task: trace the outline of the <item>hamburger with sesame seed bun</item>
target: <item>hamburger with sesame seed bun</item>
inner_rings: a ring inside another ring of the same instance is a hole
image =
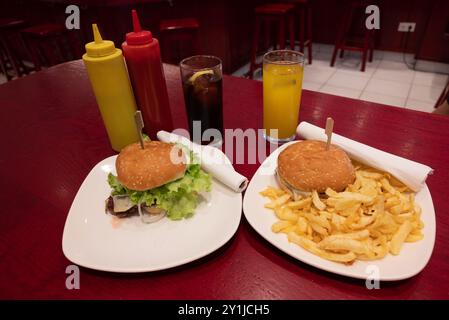
[[[116,162],[117,176],[119,180],[127,188],[138,191],[143,191],[155,188],[182,177],[185,173],[186,169],[186,158],[181,148],[171,144],[158,141],[146,141],[144,144],[144,149],[142,149],[139,143],[129,145],[122,150],[117,158]],[[179,161],[171,161],[170,157],[172,152],[177,159]]]
[[[106,212],[119,217],[127,217],[139,214],[143,221],[148,223],[157,221],[166,215],[173,220],[178,220],[189,217],[193,214],[199,199],[199,193],[210,190],[210,176],[201,169],[192,152],[187,151],[181,147],[173,144],[156,141],[145,141],[143,150],[140,143],[129,144],[121,151],[116,160],[116,176],[111,173],[108,176],[108,182],[112,190],[110,196],[106,201]]]
[[[282,188],[289,190],[295,193],[311,192],[315,190],[320,193],[324,192],[328,187],[338,192],[342,191],[355,180],[355,170],[349,157],[343,150],[334,145],[330,145],[329,150],[326,150],[326,143],[320,141],[308,140],[303,140],[290,145],[281,152],[278,157],[277,176],[279,182]]]

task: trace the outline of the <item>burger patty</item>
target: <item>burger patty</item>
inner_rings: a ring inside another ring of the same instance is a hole
[[[106,201],[106,207],[105,212],[108,213],[109,213],[120,218],[124,218],[129,217],[136,215],[139,215],[138,209],[136,205],[126,211],[120,212],[115,212],[114,209],[114,202],[112,196],[110,196]]]

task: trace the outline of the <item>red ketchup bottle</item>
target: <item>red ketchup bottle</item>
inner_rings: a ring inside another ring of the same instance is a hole
[[[172,131],[173,127],[172,118],[170,110],[167,89],[164,76],[160,54],[160,48],[158,40],[152,37],[151,31],[142,30],[137,14],[136,10],[132,10],[133,27],[135,32],[126,33],[126,40],[122,45],[122,47],[126,62],[137,105],[142,112],[144,124],[144,131],[149,135],[151,139],[156,139],[156,133],[160,130]]]

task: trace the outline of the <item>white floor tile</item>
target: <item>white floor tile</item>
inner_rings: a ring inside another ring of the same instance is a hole
[[[318,52],[313,55],[312,67],[313,66],[319,66],[326,67],[330,67],[331,53],[325,52]]]
[[[319,51],[315,54],[314,58],[318,59],[319,60],[327,60],[330,64],[330,60],[332,56],[332,52],[324,51]]]
[[[374,71],[373,78],[378,79],[388,80],[407,83],[412,83],[414,76],[415,72],[412,70],[407,69],[405,70],[395,70],[387,69],[380,67],[379,66],[375,72]]]
[[[312,53],[314,54],[318,53],[319,49],[319,44],[315,43],[312,43]],[[299,40],[295,41],[295,50],[299,51]],[[307,55],[308,49],[306,46],[304,49],[305,50],[305,54]],[[289,45],[287,43],[287,49],[290,49]]]
[[[411,84],[405,83],[386,80],[380,79],[371,79],[365,89],[366,92],[382,94],[386,95],[393,96],[405,99],[408,95],[410,88]]]
[[[352,98],[354,99],[358,99],[361,93],[361,90],[339,87],[332,86],[328,84],[326,84],[318,91],[325,93]]]
[[[356,70],[360,70],[361,62],[361,58],[353,55],[354,54],[348,53],[342,58],[340,58],[338,54],[337,56],[335,64],[337,67],[344,66],[342,67],[350,68]]]
[[[318,53],[319,49],[319,45],[318,47],[316,43],[312,43],[312,50],[313,54]]]
[[[358,75],[358,73],[353,73],[345,72],[338,69],[326,83],[328,85],[335,87],[347,88],[356,90],[361,91],[365,88],[369,80],[369,78],[362,76]]]
[[[326,82],[335,72],[336,70],[332,68],[328,67],[316,66],[312,65],[305,68],[304,73],[304,80],[307,81],[322,83]]]
[[[435,108],[434,107],[435,104],[424,101],[423,101],[412,99],[408,98],[405,105],[405,108],[419,111],[428,112],[433,112]]]
[[[360,63],[361,63],[362,53],[357,51],[345,51],[343,58],[342,58],[339,60],[350,59],[356,60]],[[373,53],[373,61],[371,62],[368,61],[368,58],[366,64],[368,65],[377,64],[382,60],[383,52],[379,52],[375,51]],[[339,55],[336,56],[339,57]]]
[[[332,44],[320,44],[319,47],[319,52],[323,52],[332,53],[334,49],[334,45]]]
[[[330,68],[330,60],[315,59],[315,57],[313,57],[313,60],[311,66],[306,59],[305,63],[306,61],[306,67],[309,66],[319,67]]]
[[[373,53],[373,59],[376,60],[382,60],[384,55],[384,51],[380,50],[374,50]]]
[[[379,62],[378,68],[387,70],[394,71],[410,70],[406,64],[402,61],[387,60],[386,61],[384,57],[380,63]]]
[[[415,71],[408,68],[404,62],[400,61],[392,61],[383,59],[379,64],[376,71],[373,75],[373,78],[378,79],[388,80],[407,83],[411,83],[414,79]]]
[[[401,52],[384,51],[383,58],[383,60],[394,61],[402,62],[404,58],[404,54]],[[413,54],[405,54],[405,59],[408,61],[413,60]]]
[[[336,67],[341,70],[347,71],[351,71],[356,72],[360,75],[366,77],[371,77],[371,76],[375,71],[377,67],[378,63],[378,61],[374,61],[371,63],[367,62],[365,67],[365,71],[363,73],[361,70],[361,58],[356,56],[351,55],[353,56],[345,57],[343,59],[337,58],[336,63]]]
[[[442,73],[449,74],[449,65],[448,63],[444,63],[431,61],[421,60],[417,60],[416,63],[415,69],[420,71],[427,72]]]
[[[360,98],[362,100],[378,103],[383,104],[390,105],[398,107],[403,107],[405,103],[406,97],[402,98],[398,97],[385,95],[381,93],[363,92]]]
[[[446,85],[448,81],[448,75],[426,72],[416,71],[415,73],[415,77],[413,83],[414,84],[420,85],[435,86],[446,86]]]
[[[359,68],[355,68],[339,67],[338,70],[338,72],[342,73],[346,73],[350,75],[357,76],[363,78],[369,79],[372,78],[372,74],[376,71],[375,70],[374,68],[367,68],[366,67],[365,72],[361,72]]]
[[[426,86],[413,84],[411,89],[410,92],[409,98],[413,99],[427,102],[431,103],[435,103],[441,94],[444,88],[445,87],[437,86]]]
[[[302,88],[307,90],[318,91],[321,86],[324,84],[322,83],[315,82],[309,81],[303,81],[302,86]]]

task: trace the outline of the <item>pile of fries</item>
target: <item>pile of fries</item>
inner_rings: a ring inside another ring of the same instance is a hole
[[[390,174],[357,164],[356,169],[356,179],[354,183],[348,186],[344,192],[337,192],[328,188],[324,194],[319,194],[315,191],[308,196],[300,196],[292,193],[288,190],[270,187],[260,193],[263,197],[268,197],[271,201],[264,206],[273,210],[279,220],[271,226],[274,233],[286,233],[289,241],[298,245],[316,255],[332,261],[348,264],[353,263],[356,259],[363,260],[374,260],[384,258],[388,253],[398,255],[404,242],[416,242],[423,238],[422,230],[424,226],[421,220],[421,208],[414,202],[414,193]]]

